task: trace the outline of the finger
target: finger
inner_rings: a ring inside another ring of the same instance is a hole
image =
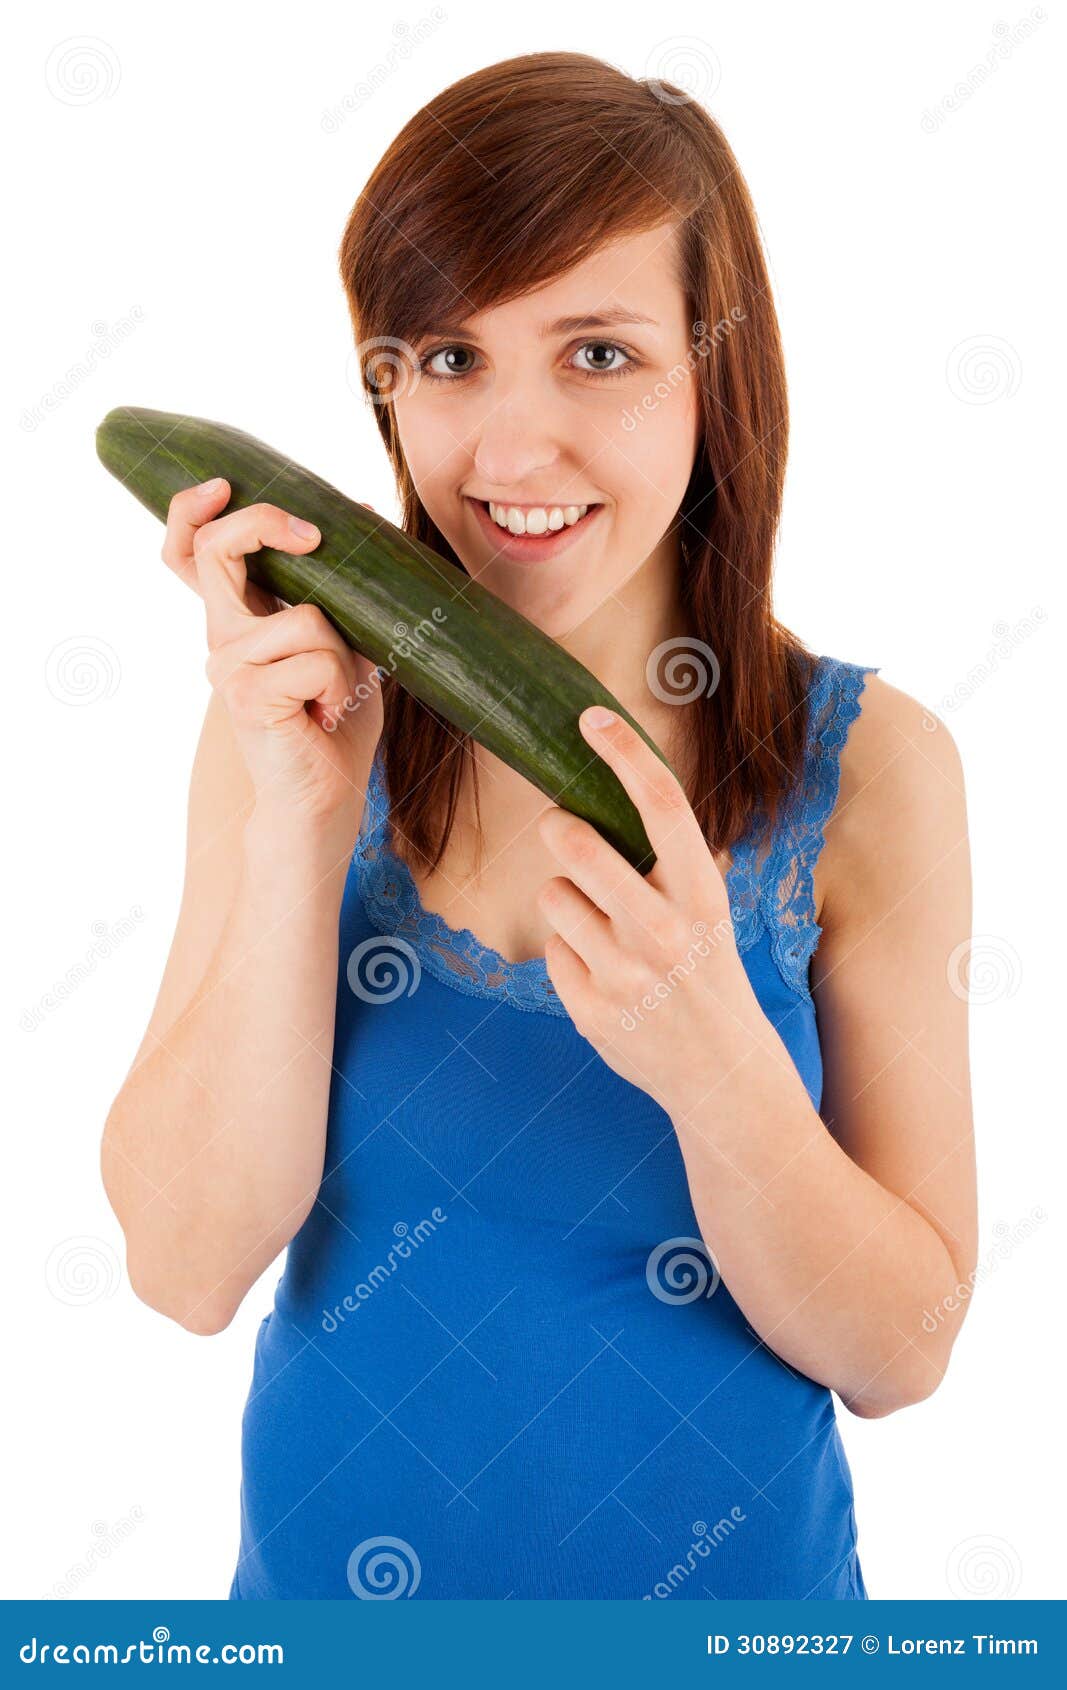
[[[662,893],[650,884],[651,876],[642,876],[590,823],[555,805],[537,817],[542,839],[559,861],[568,878],[612,921],[618,942],[630,951],[646,949],[645,937],[656,932],[663,917],[666,902]]]
[[[559,934],[552,933],[546,942],[545,959],[552,982],[561,1001],[576,1020],[575,1011],[582,998],[592,987],[592,976],[582,960]]]
[[[223,684],[228,674],[243,664],[263,665],[310,650],[328,650],[338,656],[353,687],[359,680],[359,670],[356,655],[318,606],[304,602],[252,620],[254,624],[231,640],[209,652],[206,671],[213,685]]]
[[[582,960],[591,973],[607,980],[618,972],[619,946],[610,918],[567,878],[558,875],[547,881],[537,895],[538,905],[553,928]]]
[[[578,723],[586,739],[614,771],[639,812],[658,862],[646,878],[661,887],[676,876],[692,873],[707,855],[707,844],[682,785],[675,774],[630,723],[616,713],[593,707],[582,712]],[[596,710],[610,718],[603,727],[597,724]]]
[[[199,527],[194,536],[194,553],[207,615],[208,644],[211,648],[239,635],[246,620],[254,615],[246,600],[247,570],[244,557],[265,545],[297,555],[309,552],[321,541],[318,528],[274,506],[256,503]]]
[[[343,715],[345,698],[348,690],[347,678],[336,653],[323,651],[306,651],[268,665],[244,665],[230,678],[227,688],[227,702],[236,719],[258,726],[277,726],[302,712],[307,705],[317,705],[334,719]]]
[[[193,543],[196,530],[223,510],[230,495],[230,486],[224,478],[216,477],[210,481],[176,493],[171,499],[168,508],[166,532],[161,551],[162,560],[193,590],[199,592]]]

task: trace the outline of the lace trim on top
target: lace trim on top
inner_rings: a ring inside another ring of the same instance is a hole
[[[807,997],[809,964],[823,931],[815,916],[813,872],[824,843],[825,828],[837,802],[840,776],[840,754],[852,723],[858,715],[867,673],[879,673],[878,666],[860,666],[821,656],[809,693],[809,720],[806,749],[801,776],[780,813],[778,823],[767,844],[763,810],[734,849],[732,866],[726,880],[737,948],[742,954],[767,930],[774,959],[783,978],[799,995]]]
[[[856,665],[824,656],[818,659],[809,696],[809,727],[801,776],[785,804],[768,843],[762,808],[735,849],[725,878],[737,951],[744,954],[767,930],[775,962],[785,982],[802,997],[808,997],[808,967],[822,931],[815,919],[813,873],[839,789],[839,754],[858,711],[866,674],[879,672],[877,667]],[[354,852],[362,899],[369,921],[437,978],[470,995],[506,1001],[517,1009],[568,1016],[549,976],[544,957],[514,963],[483,944],[469,928],[455,930],[437,913],[424,908],[409,868],[388,842],[388,797],[380,748],[370,771],[363,822]]]

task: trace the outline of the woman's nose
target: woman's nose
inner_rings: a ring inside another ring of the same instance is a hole
[[[510,404],[489,413],[478,431],[474,460],[477,475],[492,486],[502,488],[519,487],[556,463],[560,455],[559,443],[551,431],[537,417],[532,407],[521,407]]]

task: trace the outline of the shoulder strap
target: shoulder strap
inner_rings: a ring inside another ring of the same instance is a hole
[[[376,748],[368,778],[363,815],[354,851],[356,858],[362,860],[369,845],[379,845],[383,836],[388,816],[389,805],[381,746]]]
[[[815,917],[814,870],[825,841],[825,830],[837,803],[840,780],[840,755],[852,723],[859,716],[866,674],[879,672],[877,666],[855,664],[823,655],[818,662],[809,694],[809,709],[803,770],[782,818],[766,888],[767,912],[772,924],[772,947],[783,978],[801,994],[807,997],[809,964],[822,930]]]

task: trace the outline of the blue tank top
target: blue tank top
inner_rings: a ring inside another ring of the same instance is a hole
[[[644,1092],[617,1076],[578,1033],[552,987],[543,958],[513,964],[421,906],[413,877],[388,843],[388,795],[379,752],[342,899],[334,1060],[323,1177],[316,1204],[290,1243],[272,1309],[260,1326],[242,1429],[241,1541],[231,1598],[864,1598],[851,1481],[829,1389],[784,1363],[747,1323],[700,1237],[676,1135],[668,1115]],[[811,875],[838,792],[838,758],[871,667],[820,656],[812,685],[804,766],[769,842],[751,833],[734,847],[727,880],[736,943],[758,1001],[785,1044],[817,1109],[822,1085],[819,1037],[807,970],[818,939]]]

